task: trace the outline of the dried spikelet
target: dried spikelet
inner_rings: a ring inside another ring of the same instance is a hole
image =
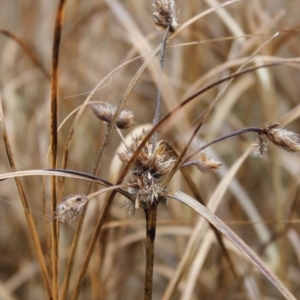
[[[128,190],[136,199],[134,208],[130,207],[131,211],[138,209],[141,203],[144,207],[148,207],[154,203],[157,204],[163,199],[164,190],[161,186],[162,180],[171,170],[175,163],[175,159],[169,156],[166,151],[164,141],[158,142],[154,151],[152,151],[152,144],[148,142],[146,144],[141,151],[132,166],[130,174],[129,182],[132,186]],[[128,163],[143,139],[145,133],[144,131],[141,138],[135,137],[131,146],[124,152],[117,153],[120,159],[124,163]]]
[[[153,14],[153,22],[156,28],[160,30],[165,30],[169,27],[169,32],[174,32],[179,25],[178,25],[176,16],[175,5],[174,1],[170,0],[156,0],[154,4],[152,5],[155,7],[155,11]]]
[[[264,133],[262,133],[258,135],[259,143],[258,142],[258,147],[255,152],[254,155],[255,157],[262,156],[266,153],[268,152],[268,140]]]
[[[206,155],[205,151],[201,151],[199,154],[200,157],[199,158],[196,162],[195,166],[203,173],[211,173],[221,168],[222,164],[212,159],[208,159]]]
[[[66,197],[65,197],[61,203],[57,205],[56,210],[54,214],[53,219],[58,219],[60,222],[65,223],[69,223],[79,215],[83,212],[83,210],[88,201],[88,197],[84,195],[70,195]]]
[[[297,133],[292,132],[282,128],[276,128],[280,125],[277,123],[278,124],[269,125],[265,125],[264,130],[265,134],[267,137],[272,143],[289,152],[300,152],[300,135]]]
[[[208,159],[204,150],[199,153],[199,159],[195,161],[191,161],[187,162],[180,167],[185,167],[193,165],[195,165],[200,172],[205,173],[211,173],[221,168],[222,164],[212,159]]]
[[[110,124],[112,120],[115,113],[117,109],[117,107],[110,104],[106,102],[102,103],[98,102],[96,102],[90,104],[93,111],[96,116],[97,117],[101,120]],[[134,124],[134,116],[132,112],[128,110],[122,110],[117,121],[116,126],[121,129],[126,129],[130,127]]]

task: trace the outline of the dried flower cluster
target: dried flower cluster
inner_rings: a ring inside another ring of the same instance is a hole
[[[129,207],[132,213],[139,208],[140,204],[146,208],[153,204],[157,204],[163,200],[164,189],[161,186],[162,180],[171,170],[175,163],[175,158],[169,156],[166,150],[164,141],[158,142],[153,152],[152,148],[152,144],[148,141],[141,151],[133,164],[131,169],[129,183],[133,186],[128,189],[130,194],[134,195],[135,199],[136,199],[134,207]],[[120,159],[123,163],[128,163],[141,143],[145,135],[144,131],[142,137],[139,138],[135,137],[131,146],[124,152],[119,152],[118,155]]]
[[[221,163],[207,157],[205,152],[203,149],[199,154],[199,159],[198,159],[195,161],[189,161],[182,165],[182,167],[186,167],[188,166],[195,165],[198,170],[203,173],[211,173],[221,168],[222,166],[222,164]]]
[[[88,201],[88,197],[84,195],[70,195],[66,197],[65,197],[61,203],[57,205],[56,210],[54,214],[53,219],[58,219],[60,222],[65,223],[69,223],[79,215],[83,212],[83,210]]]
[[[199,153],[199,157],[200,156],[195,165],[202,173],[211,173],[221,168],[222,164],[212,159],[208,159],[204,150]]]
[[[110,124],[112,120],[115,113],[117,109],[117,107],[110,104],[106,102],[103,103],[99,102],[95,102],[90,104],[93,111],[96,116],[97,117],[101,120]],[[117,121],[116,126],[121,129],[126,129],[130,127],[134,124],[134,116],[132,112],[128,110],[122,110]]]
[[[155,11],[153,14],[153,22],[156,28],[160,30],[166,30],[168,27],[170,32],[174,32],[178,26],[175,8],[175,4],[174,1],[170,0],[156,0],[154,4],[152,5],[155,7]]]
[[[255,155],[259,155],[261,156],[268,151],[268,141],[270,141],[277,146],[289,152],[300,152],[300,135],[297,133],[292,132],[282,128],[278,128],[279,124],[277,123],[275,124],[269,125],[265,125],[263,129],[263,133],[259,133],[259,146],[255,153]]]

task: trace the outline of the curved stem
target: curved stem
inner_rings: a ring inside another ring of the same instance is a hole
[[[265,130],[261,128],[257,127],[246,127],[248,128],[241,129],[230,133],[219,137],[204,145],[200,147],[194,151],[186,158],[184,160],[181,164],[180,167],[184,166],[187,161],[188,161],[196,154],[210,146],[223,140],[239,135],[249,132],[255,132],[259,134],[265,133]]]

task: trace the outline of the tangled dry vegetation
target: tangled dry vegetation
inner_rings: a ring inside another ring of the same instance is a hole
[[[298,1],[286,0],[180,0],[176,1],[106,0],[92,1],[0,0],[0,47],[1,67],[0,102],[1,138],[0,179],[0,299],[110,299],[299,299],[300,258],[299,195],[300,150],[299,125],[300,7]]]

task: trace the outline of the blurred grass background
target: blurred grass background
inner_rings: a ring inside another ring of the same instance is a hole
[[[300,7],[297,0],[242,0],[191,24],[169,43],[166,51],[163,90],[162,116],[199,88],[234,71],[249,58],[252,65],[270,62],[280,58],[291,59],[299,57],[300,47],[299,21]],[[75,109],[82,104],[90,91],[115,68],[137,56],[142,57],[118,69],[91,99],[118,103],[135,73],[152,50],[162,41],[164,33],[155,30],[151,20],[153,10],[152,1],[129,0],[85,1],[67,1],[60,54],[59,71],[59,124]],[[271,146],[269,154],[264,158],[247,157],[218,207],[217,213],[276,273],[296,297],[300,298],[300,254],[299,199],[298,185],[300,157]],[[0,88],[6,125],[18,170],[27,170],[47,167],[46,158],[49,145],[50,80],[13,39],[0,34]],[[258,70],[235,79],[226,90],[199,133],[199,143],[247,126],[262,126],[267,122],[282,121],[289,129],[299,132],[299,90],[300,74],[298,65],[290,63],[282,66]],[[141,299],[143,294],[144,262],[144,215],[140,211],[132,218],[128,217],[125,198],[118,195],[97,245],[79,299]],[[228,243],[226,243],[240,276],[239,283],[233,278],[219,246],[207,228],[195,243],[198,271],[191,275],[196,258],[193,253],[186,264],[180,284],[174,292],[173,299],[281,299],[275,288]],[[0,299],[47,299],[19,197],[13,179],[0,182]],[[28,46],[46,71],[50,75],[54,22],[58,2],[42,0],[0,0],[0,30],[8,30]],[[159,209],[154,272],[154,300],[161,298],[181,259],[199,216],[180,204],[169,202],[166,208]],[[91,173],[96,155],[105,133],[105,127],[87,108],[79,121],[71,147],[68,168]],[[224,163],[223,169],[215,174],[204,175],[191,168],[190,172],[204,199],[208,202],[226,172],[249,145],[256,142],[256,136],[250,134],[213,145],[207,155]],[[170,126],[161,128],[159,135],[177,149],[182,149],[193,131],[196,119],[221,90],[221,85],[199,97],[176,117]],[[157,87],[158,70],[153,62],[141,78],[129,98],[126,107],[135,113],[135,127],[144,128],[153,120]],[[71,289],[76,279],[91,235],[105,198],[101,195],[89,205],[72,276]],[[113,156],[121,143],[118,135],[114,134],[98,175],[112,181],[116,180],[121,166]],[[177,0],[180,25],[205,10],[217,5],[217,1]],[[22,179],[31,210],[42,213],[42,177],[28,177]],[[76,221],[60,227],[60,274],[62,280]],[[87,182],[66,178],[65,193],[85,193]],[[50,256],[43,218],[34,216],[46,259]],[[64,125],[59,133],[58,167],[60,166],[63,147],[73,116]],[[5,173],[10,171],[3,142],[0,141],[0,172]],[[170,187],[190,193],[180,174],[175,174]],[[190,294],[185,290],[193,276],[195,283]],[[267,42],[252,59],[250,54]],[[46,199],[50,200],[49,186],[46,191]],[[276,31],[279,35],[269,40]]]

